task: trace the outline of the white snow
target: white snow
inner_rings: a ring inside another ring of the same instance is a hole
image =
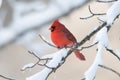
[[[112,25],[112,24],[117,16],[120,14],[120,0],[119,0],[113,4],[108,10],[106,16],[107,14],[107,25]]]
[[[52,54],[49,54],[41,57],[41,59],[53,58],[55,54],[56,53]]]
[[[46,80],[46,79],[48,75],[52,70],[53,69],[45,68],[43,70],[31,76],[26,78],[26,80]]]
[[[118,50],[116,50],[114,51],[116,55],[120,58],[120,51]]]
[[[100,43],[98,43],[98,51],[96,55],[96,57],[93,63],[90,68],[86,71],[84,75],[85,75],[86,80],[93,80],[96,75],[96,74],[98,67],[99,64],[102,64],[102,55],[103,45]]]
[[[99,42],[100,43],[104,46],[108,46],[108,38],[107,29],[108,28],[104,27],[96,34],[96,36],[93,42],[94,43]]]
[[[108,28],[104,27],[96,34],[94,41],[92,42],[94,43],[98,42],[97,49],[98,49],[95,60],[94,61],[90,68],[86,71],[84,75],[85,75],[86,80],[93,80],[96,75],[96,74],[98,67],[99,64],[102,64],[102,53],[103,47],[107,47],[108,45],[108,40],[107,29]]]
[[[65,49],[61,49],[61,50],[57,52],[50,55],[49,55],[42,57],[42,59],[46,58],[44,59],[49,58],[53,57],[52,58],[52,59],[49,63],[45,64],[50,67],[52,67],[50,68],[45,67],[42,71],[41,71],[31,76],[26,78],[26,80],[46,80],[47,77],[49,73],[51,73],[52,70],[51,68],[56,68],[58,66],[62,63],[63,63],[62,58],[63,58],[67,55],[67,51],[69,51]]]
[[[31,67],[35,64],[34,63],[30,63],[25,65],[24,66],[21,70],[25,70],[26,68]]]
[[[107,22],[107,25],[111,25],[115,22],[114,21],[119,14],[120,16],[120,0],[116,1],[111,5],[113,6],[109,6],[111,7],[107,10],[106,15],[101,16],[99,19],[105,22]],[[102,1],[111,1],[109,0],[99,0]]]

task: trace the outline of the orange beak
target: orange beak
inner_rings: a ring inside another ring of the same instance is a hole
[[[49,29],[52,33],[53,29],[51,26]]]

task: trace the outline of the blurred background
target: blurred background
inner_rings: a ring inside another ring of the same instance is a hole
[[[44,36],[45,38],[51,42],[50,39],[50,32],[48,28],[49,28],[52,22],[52,21],[36,30],[31,31],[29,35],[28,33],[20,38],[17,38],[17,41],[2,48],[0,48],[0,74],[6,76],[13,78],[17,80],[25,80],[25,78],[30,76],[42,70],[44,67],[39,66],[35,66],[34,68],[24,71],[21,71],[21,68],[25,65],[29,63],[33,63],[37,62],[37,59],[33,56],[28,53],[28,51],[32,51],[38,54],[41,56],[55,52],[58,49],[55,49],[49,46],[40,39],[38,35],[40,34]],[[89,15],[90,15],[88,8],[89,4],[91,6],[91,10],[95,13],[105,13],[108,9],[110,5],[107,3],[90,2],[90,3],[81,8],[76,8],[75,10],[68,14],[60,18],[60,22],[64,24],[75,36],[76,37],[78,42],[82,40],[87,34],[93,30],[93,28],[99,25],[99,20],[98,22],[97,17],[93,17],[89,19],[85,20],[81,20],[80,17],[85,17]],[[2,7],[1,5],[0,12],[0,29],[8,28],[8,27],[21,17],[36,12],[40,12],[44,11],[51,1],[55,1],[53,0],[3,0]],[[84,76],[84,72],[90,67],[94,60],[96,54],[96,50],[97,48],[95,45],[94,47],[87,49],[83,50],[82,52],[86,57],[86,61],[80,61],[72,54],[68,57],[66,61],[56,72],[51,75],[50,76],[48,80],[79,80]],[[114,49],[120,49],[120,44],[119,46],[120,40],[120,29],[119,25],[120,19],[117,19],[111,29],[108,33],[109,37],[109,45]],[[118,59],[110,53],[105,50],[104,51],[102,57],[105,65],[110,67],[120,72],[120,63]],[[95,80],[118,80],[120,79],[117,75],[110,71],[106,70],[102,68],[98,68],[97,74]],[[90,41],[89,41],[85,44],[83,46],[89,45],[91,44],[94,37],[92,37]],[[0,78],[0,80],[5,80],[2,78]],[[35,21],[32,22],[35,23]],[[18,26],[20,26],[19,23]]]

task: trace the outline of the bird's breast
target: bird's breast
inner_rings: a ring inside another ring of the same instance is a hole
[[[51,37],[52,41],[55,45],[59,47],[72,46],[74,45],[74,42],[70,40],[69,39],[64,33],[56,33],[58,32],[54,33],[55,32],[51,33]]]

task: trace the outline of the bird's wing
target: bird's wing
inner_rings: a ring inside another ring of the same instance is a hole
[[[76,39],[70,31],[66,28],[62,30],[67,38],[72,42],[75,43],[78,41]]]

